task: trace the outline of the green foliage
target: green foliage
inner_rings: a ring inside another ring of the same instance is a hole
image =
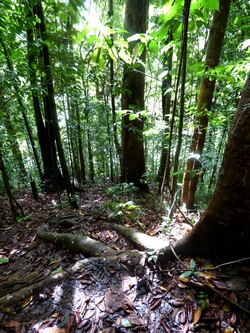
[[[198,302],[200,305],[200,307],[203,311],[205,308],[209,308],[210,305],[209,304],[206,300],[206,298],[209,296],[202,291],[200,291],[198,296],[199,300]]]
[[[184,272],[178,277],[183,278],[184,278],[188,277],[194,273],[198,274],[197,273],[196,271],[195,273],[195,266],[196,264],[194,259],[191,259],[189,264],[190,268],[191,269]]]
[[[106,207],[110,210],[109,218],[115,218],[118,222],[121,221],[128,221],[131,223],[139,223],[139,215],[140,217],[144,213],[140,206],[135,204],[133,201],[126,201],[128,202],[123,202],[119,203],[115,202],[109,202],[105,204],[105,208]]]
[[[4,264],[9,262],[9,259],[7,258],[0,258],[0,265]]]
[[[171,218],[170,218],[166,216],[162,216],[162,220],[163,220],[161,224],[161,231],[166,237],[169,233],[169,229],[170,225],[172,222]]]
[[[138,188],[133,185],[135,184],[131,183],[121,183],[119,184],[118,184],[109,188],[107,191],[107,193],[113,195],[115,197],[119,197],[124,195],[128,195],[134,193],[136,191],[138,191]]]

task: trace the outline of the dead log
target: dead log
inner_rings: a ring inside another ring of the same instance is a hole
[[[159,250],[164,248],[169,245],[169,242],[165,240],[157,238],[158,237],[153,237],[141,232],[134,228],[126,227],[117,224],[109,223],[105,223],[104,225],[114,230],[126,239],[126,241],[127,241],[134,246],[139,250]]]

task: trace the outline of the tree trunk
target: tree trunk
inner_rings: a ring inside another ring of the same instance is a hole
[[[40,105],[39,96],[38,79],[36,73],[36,68],[39,62],[36,58],[40,51],[38,49],[34,40],[34,36],[33,25],[28,25],[27,30],[28,63],[29,67],[29,74],[31,89],[33,104],[34,111],[37,129],[38,142],[40,147],[43,165],[43,173],[39,171],[41,180],[44,181],[45,189],[50,191],[57,188],[63,183],[63,178],[58,168],[57,164],[55,142],[54,138],[50,129],[51,125],[49,121],[46,121],[44,126],[43,118]],[[26,18],[30,19],[35,13],[36,10],[34,6],[33,10],[30,8]],[[39,26],[37,22],[37,29],[39,32]],[[45,97],[43,97],[44,103],[45,106]],[[38,35],[40,39],[40,34],[38,34]]]
[[[220,171],[218,182],[214,193],[204,214],[188,235],[176,243],[175,250],[177,254],[195,256],[224,258],[231,259],[250,256],[250,249],[249,245],[250,233],[250,173],[249,171],[250,159],[250,73],[249,72],[247,79],[229,135],[228,142],[226,146]],[[159,259],[163,261],[172,257],[171,249],[167,248],[160,254]]]
[[[24,122],[32,148],[34,156],[38,169],[40,176],[42,175],[38,155],[36,148],[36,145],[33,138],[34,136],[32,132],[31,127],[29,124],[28,119],[26,113],[26,108],[21,97],[21,95],[19,89],[20,84],[16,78],[14,78],[13,81],[13,86],[15,90],[16,94],[16,97],[21,111]],[[11,63],[11,58],[7,50],[7,48],[2,38],[0,38],[0,42],[3,49],[3,53],[4,53],[7,64],[8,70],[14,74],[15,70],[14,72],[12,61]]]
[[[172,83],[172,76],[171,72],[173,67],[173,49],[171,48],[168,54],[164,54],[163,61],[164,69],[167,70],[168,68],[168,73],[162,82],[162,88],[161,92],[162,100],[162,104],[163,120],[165,123],[165,129],[163,134],[162,145],[162,149],[161,153],[159,169],[157,177],[159,181],[159,185],[158,192],[159,194],[163,192],[164,186],[165,185],[169,186],[170,164],[169,147],[169,143],[167,138],[169,129],[169,121],[166,115],[170,114],[171,104],[171,99],[172,91],[171,93]],[[168,42],[171,42],[173,39],[171,28],[168,33]]]
[[[197,113],[195,121],[197,125],[192,136],[190,150],[191,155],[187,162],[186,169],[184,177],[182,199],[188,209],[194,209],[194,200],[198,175],[196,171],[200,168],[200,161],[199,159],[202,154],[209,118],[208,113],[211,109],[213,96],[215,85],[215,79],[211,79],[209,72],[201,78],[200,88],[197,105]],[[230,8],[231,0],[220,0],[220,11],[215,10],[214,12],[212,24],[210,30],[206,52],[205,62],[208,70],[218,66],[224,39]]]
[[[62,143],[58,121],[56,109],[55,99],[54,92],[53,78],[51,68],[50,56],[48,47],[46,43],[46,28],[45,26],[43,10],[41,2],[39,2],[35,7],[36,13],[40,20],[39,26],[40,32],[43,42],[43,46],[42,50],[43,56],[44,66],[46,81],[44,85],[47,92],[45,96],[46,105],[45,106],[48,121],[51,125],[51,129],[55,139],[56,143],[57,150],[63,175],[63,179],[64,183],[69,199],[70,205],[77,209],[78,206],[74,194],[70,179],[69,173],[63,148]]]
[[[5,187],[9,199],[11,210],[15,218],[17,218],[20,214],[18,213],[18,209],[20,211],[21,215],[24,215],[24,212],[22,207],[21,206],[14,197],[12,193],[8,175],[2,158],[2,154],[0,150],[0,170],[2,173],[2,177]]]
[[[144,146],[142,137],[143,127],[143,120],[141,117],[130,121],[129,115],[124,115],[122,122],[122,176],[121,178],[122,182],[132,183],[141,190],[148,191],[148,187],[143,180],[146,171],[145,166]],[[145,68],[141,65],[137,65],[136,71],[131,69],[125,65],[123,81],[122,110],[131,110],[134,112],[138,112],[144,110],[144,104]],[[137,33],[145,33],[147,29],[148,10],[149,4],[148,0],[143,1],[137,0],[126,0],[125,20],[124,29],[129,32],[129,35],[133,35]],[[131,53],[136,46],[136,42],[130,42],[130,49]],[[140,58],[140,59],[144,64],[146,59],[145,50]]]

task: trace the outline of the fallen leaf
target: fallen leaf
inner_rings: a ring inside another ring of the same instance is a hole
[[[228,284],[227,290],[229,290],[242,291],[246,289],[248,284],[247,281],[242,278],[236,277],[234,278],[233,278],[229,280],[227,280],[227,286]]]
[[[54,327],[47,327],[38,331],[40,333],[66,333],[66,330],[62,328]]]
[[[192,319],[192,323],[195,324],[199,321],[200,317],[201,317],[202,311],[200,307],[199,307],[195,310],[194,310]]]
[[[21,308],[23,308],[27,306],[33,299],[33,296],[32,295],[28,297],[22,302]]]

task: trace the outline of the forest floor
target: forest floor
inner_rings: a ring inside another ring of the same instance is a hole
[[[125,226],[135,228],[152,236],[162,238],[166,237],[173,243],[191,229],[190,222],[195,223],[198,217],[192,213],[185,219],[180,212],[176,211],[171,222],[162,216],[159,199],[154,193],[144,194],[111,185],[88,187],[82,193],[78,193],[79,209],[74,211],[67,203],[65,194],[50,194],[41,193],[38,200],[34,201],[29,191],[18,191],[18,200],[26,214],[20,222],[15,222],[10,212],[8,200],[3,198],[0,203],[0,332],[19,333],[33,332],[46,333],[72,333],[76,332],[105,333],[126,332],[171,333],[206,332],[223,333],[250,333],[250,265],[248,260],[222,264],[199,258],[182,258],[190,269],[185,269],[180,260],[168,262],[163,266],[154,261],[154,253],[146,253],[138,266],[118,259],[111,262],[104,257],[94,258],[86,258],[80,253],[72,254],[38,238],[36,233],[41,229],[53,232],[69,232],[73,234],[84,234],[117,250],[137,250],[115,231],[102,226],[108,220],[113,220]],[[59,222],[66,219],[77,221],[76,228],[63,226]],[[77,268],[71,270],[72,265]]]

